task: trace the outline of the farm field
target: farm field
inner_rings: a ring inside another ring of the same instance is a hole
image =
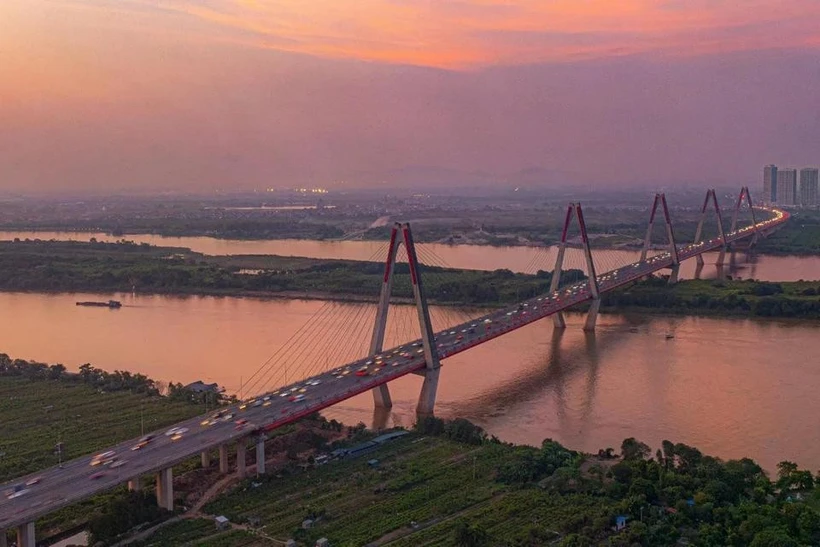
[[[64,445],[63,460],[93,452],[126,439],[138,437],[142,431],[141,417],[144,408],[144,429],[147,432],[201,413],[202,407],[162,397],[131,393],[126,391],[105,392],[86,384],[64,378],[52,380],[34,380],[17,376],[0,376],[0,482],[59,464],[54,445],[59,441]],[[121,492],[117,489],[56,512],[37,522],[38,537],[44,537],[82,524]]]
[[[601,509],[600,501],[581,496],[562,496],[537,488],[519,490],[495,481],[496,469],[514,449],[506,445],[487,443],[481,445],[463,444],[443,438],[412,434],[356,459],[337,461],[305,471],[295,471],[252,481],[205,506],[204,511],[212,515],[225,515],[235,523],[259,520],[259,533],[276,540],[296,539],[305,545],[313,545],[318,538],[327,537],[333,546],[392,545],[451,545],[457,527],[480,525],[493,539],[502,539],[510,544],[534,537],[554,539],[562,537],[559,532],[580,510]],[[314,519],[315,525],[306,531],[301,526],[304,519]]]

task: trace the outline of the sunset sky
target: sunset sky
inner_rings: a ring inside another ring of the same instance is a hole
[[[820,1],[811,0],[1,0],[0,5],[0,191],[171,189],[208,190],[346,182],[354,186],[424,183],[429,173],[445,173],[456,184],[495,180],[516,183],[525,171],[546,182],[603,186],[743,183],[759,185],[764,163],[820,164]]]

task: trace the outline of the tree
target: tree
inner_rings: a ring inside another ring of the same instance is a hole
[[[777,464],[778,476],[777,486],[782,490],[788,490],[792,488],[794,484],[795,475],[798,471],[798,467],[796,463],[789,461],[782,461]]]
[[[462,519],[456,525],[454,532],[454,544],[460,547],[481,547],[489,544],[489,539],[488,535],[483,529],[470,526]]]
[[[799,547],[798,542],[792,538],[782,529],[775,529],[769,528],[756,534],[753,540],[749,545],[752,547]]]
[[[632,437],[623,440],[621,447],[621,454],[624,460],[645,459],[651,452],[650,447],[644,443],[641,442]]]

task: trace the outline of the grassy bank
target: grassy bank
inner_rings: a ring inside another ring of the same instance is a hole
[[[297,296],[301,294],[336,295],[357,298],[378,298],[384,267],[382,263],[267,256],[207,256],[181,249],[155,247],[130,243],[101,243],[16,241],[0,243],[0,290],[33,291],[72,291],[102,292],[133,291],[151,293],[182,294],[280,296]],[[432,302],[458,305],[510,303],[546,292],[552,276],[544,271],[534,275],[515,274],[506,269],[492,272],[424,267],[423,273],[428,296]],[[407,264],[397,264],[392,294],[398,297],[412,298],[413,294]],[[567,271],[564,279],[582,278],[579,271]]]
[[[148,431],[163,427],[201,413],[203,407],[168,398],[125,390],[108,391],[97,385],[88,384],[77,377],[61,375],[55,379],[44,375],[10,375],[6,369],[0,377],[0,482],[58,464],[55,447],[58,442],[63,442],[63,460],[74,458],[140,435],[142,430]],[[38,537],[45,537],[85,524],[122,493],[123,487],[49,514],[37,523]],[[31,366],[30,371],[51,370]]]
[[[184,249],[155,247],[130,243],[22,242],[0,242],[0,290],[23,291],[117,292],[122,291],[180,295],[191,294],[372,301],[378,297],[383,275],[383,264],[370,262],[270,256],[207,256]],[[603,310],[615,312],[637,309],[662,313],[764,317],[820,318],[820,281],[810,282],[703,281],[687,280],[670,287],[659,277],[626,287],[604,296]],[[492,307],[514,303],[548,291],[552,273],[542,271],[535,275],[516,274],[507,270],[485,271],[448,269],[424,266],[422,271],[429,300],[436,304]],[[396,298],[411,301],[412,289],[407,264],[398,264],[392,293]],[[564,282],[583,279],[582,271],[573,270],[564,273]]]
[[[685,314],[756,317],[770,317],[820,319],[820,282],[791,282],[777,283],[752,281],[710,280],[688,280],[669,286],[663,278],[652,278],[623,289],[603,295],[602,310],[615,312],[632,309],[669,314]]]
[[[233,524],[232,534],[241,530],[255,536],[257,545],[275,545],[293,537],[301,545],[313,545],[318,538],[327,537],[333,546],[509,546],[676,545],[682,539],[694,545],[783,546],[813,545],[820,541],[820,492],[811,473],[783,461],[778,477],[772,481],[751,459],[723,462],[686,445],[665,442],[653,457],[649,447],[633,439],[624,440],[619,457],[583,455],[546,439],[541,447],[514,446],[487,439],[479,429],[460,419],[446,424],[430,419],[415,432],[359,457],[337,460],[321,466],[288,465],[263,478],[248,480],[203,508],[206,515],[226,515]],[[146,547],[192,541],[210,546],[227,532],[216,532],[204,519],[175,524],[139,544]],[[229,545],[248,545],[253,540],[245,535]],[[626,517],[626,528],[616,531],[618,516]],[[309,528],[302,527],[306,519],[313,521]]]

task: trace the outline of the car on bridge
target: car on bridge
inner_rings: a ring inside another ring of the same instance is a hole
[[[5,494],[8,499],[15,499],[19,497],[24,495],[30,491],[30,489],[26,488],[24,484],[19,484],[15,485],[10,489],[6,490]]]
[[[116,452],[112,451],[107,451],[96,456],[91,460],[90,465],[91,466],[106,465],[114,461],[116,457]]]

